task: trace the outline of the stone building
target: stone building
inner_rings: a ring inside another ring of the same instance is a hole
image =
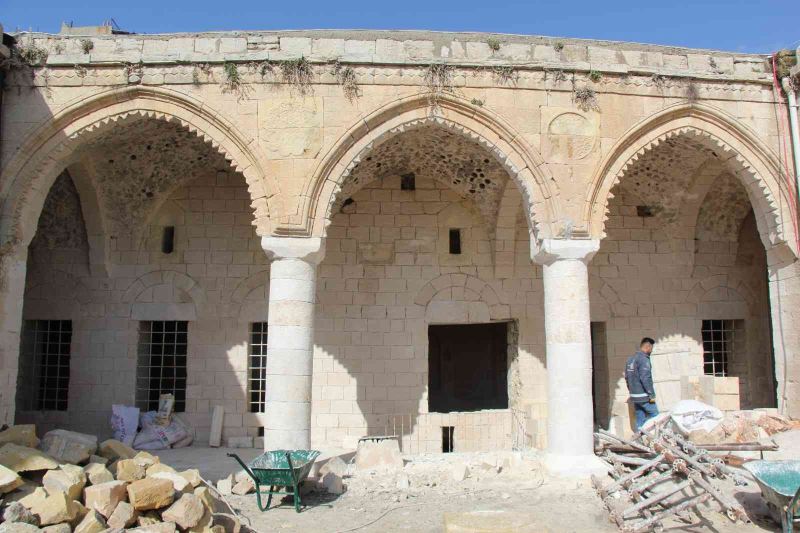
[[[160,392],[172,392],[199,441],[208,440],[212,408],[225,407],[223,437],[263,436],[267,447],[339,446],[361,436],[396,432],[410,452],[539,446],[571,466],[592,455],[592,427],[630,432],[622,367],[645,334],[658,340],[653,359],[660,407],[668,408],[681,398],[702,398],[724,409],[770,407],[800,417],[797,231],[791,157],[770,62],[763,56],[623,43],[519,36],[419,32],[300,31],[149,35],[15,35],[16,60],[5,77],[1,128],[0,295],[0,423],[14,421],[107,434],[112,403],[151,407]]]

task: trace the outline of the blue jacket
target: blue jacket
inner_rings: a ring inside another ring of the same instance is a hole
[[[651,398],[655,399],[651,366],[650,357],[641,351],[639,351],[627,360],[625,370],[625,377],[630,396],[631,401],[635,403],[647,403]]]

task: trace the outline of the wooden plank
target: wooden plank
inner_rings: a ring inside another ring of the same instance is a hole
[[[218,405],[214,407],[212,414],[209,444],[210,447],[219,447],[221,444],[222,429],[224,416],[224,407]]]

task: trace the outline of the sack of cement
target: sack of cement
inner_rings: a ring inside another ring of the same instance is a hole
[[[184,422],[173,416],[169,425],[165,426],[160,425],[157,411],[150,411],[140,415],[140,422],[142,429],[136,436],[133,443],[133,448],[139,450],[157,450],[170,448],[171,445],[185,440],[188,435],[188,429]]]
[[[114,439],[119,441],[130,447],[135,438],[139,422],[139,417],[140,409],[137,407],[115,404],[112,407],[112,413],[110,421]]]
[[[682,435],[687,436],[692,432],[699,431],[711,432],[720,424],[724,417],[723,412],[712,406],[696,400],[684,400],[677,402],[670,413],[670,418],[677,429]]]
[[[174,396],[170,393],[160,394],[156,421],[160,426],[168,426],[170,423],[174,407]]]

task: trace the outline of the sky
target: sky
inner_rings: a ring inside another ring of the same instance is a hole
[[[123,2],[116,0],[0,0],[0,20],[6,31],[29,30],[57,33],[63,20],[79,25],[96,25],[113,18],[122,29],[138,33],[152,33],[247,30],[326,29],[403,29],[489,32],[628,41],[754,53],[767,53],[800,45],[800,0],[643,0],[635,1],[593,0],[539,0],[519,1],[497,0],[352,0],[250,0],[139,0]]]

